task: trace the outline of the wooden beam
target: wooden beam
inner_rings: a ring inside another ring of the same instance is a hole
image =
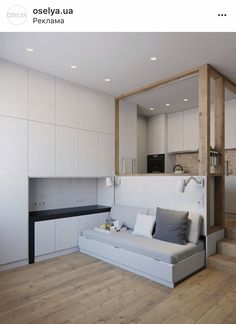
[[[169,77],[156,82],[151,83],[141,87],[128,91],[116,97],[116,99],[123,99],[136,94],[140,93],[144,91],[150,90],[154,88],[157,88],[166,84],[185,78],[193,75],[198,73],[199,71],[199,67],[195,67],[195,68],[185,71]]]
[[[215,178],[215,226],[224,226],[224,220],[225,200],[225,196],[224,198],[225,192],[225,95],[224,78],[219,78],[215,80],[215,146],[217,151],[221,153],[220,158],[220,168],[219,172],[223,175]]]
[[[236,84],[235,84],[231,81],[228,79],[223,75],[221,73],[214,69],[215,68],[209,65],[210,72],[210,76],[215,80],[219,79],[223,79],[224,81],[224,85],[226,89],[227,87],[227,89],[235,94],[236,94]]]
[[[119,156],[120,146],[119,141],[120,125],[119,127],[120,121],[120,115],[119,100],[117,99],[115,99],[115,174],[118,175],[119,175]]]
[[[209,67],[207,64],[199,67],[199,175],[208,176],[210,172],[210,82]]]

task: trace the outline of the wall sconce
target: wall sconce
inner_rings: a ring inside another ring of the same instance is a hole
[[[185,188],[189,183],[192,179],[193,180],[199,185],[203,187],[204,187],[204,179],[197,179],[197,178],[192,176],[192,178],[191,176],[188,180],[182,179],[180,179],[178,180],[176,188],[177,192],[184,193],[185,189]]]

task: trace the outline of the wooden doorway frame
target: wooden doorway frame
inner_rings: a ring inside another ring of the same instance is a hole
[[[119,176],[120,164],[120,159],[119,155],[120,151],[120,144],[119,140],[120,134],[120,100],[123,100],[133,95],[157,88],[168,84],[194,75],[198,75],[199,81],[199,176],[206,176],[207,180],[207,234],[217,231],[224,227],[224,197],[225,189],[224,185],[225,169],[225,160],[224,158],[225,144],[224,132],[225,128],[225,96],[224,98],[225,88],[236,94],[236,85],[220,73],[209,64],[205,64],[180,73],[179,73],[163,79],[126,92],[120,95],[116,96],[115,101],[115,173]],[[210,173],[210,103],[210,83],[211,77],[214,81],[215,85],[215,149],[219,152],[221,161],[220,170],[214,173]],[[213,183],[214,191],[214,206],[211,205],[211,183]],[[214,225],[211,227],[210,220],[212,207],[214,210]]]

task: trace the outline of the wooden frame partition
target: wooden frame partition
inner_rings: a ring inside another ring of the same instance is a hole
[[[225,152],[225,97],[224,93],[226,88],[236,94],[236,85],[221,74],[208,64],[204,64],[204,65],[182,72],[159,81],[148,84],[136,89],[130,90],[120,95],[115,98],[115,173],[119,175],[120,166],[119,165],[119,109],[119,104],[120,100],[125,99],[133,95],[156,88],[189,77],[198,73],[199,79],[199,175],[206,177],[207,183],[206,187],[207,193],[207,234],[217,231],[224,227],[224,196],[225,160],[224,156]],[[220,157],[220,169],[212,173],[210,169],[210,130],[211,102],[210,83],[211,77],[214,81],[215,89],[215,148]],[[214,225],[211,225],[211,216],[213,212]],[[212,203],[213,192],[214,194],[214,202]]]

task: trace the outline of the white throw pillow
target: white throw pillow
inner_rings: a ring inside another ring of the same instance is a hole
[[[202,216],[198,214],[193,212],[189,212],[188,216],[187,233],[187,241],[191,243],[198,244],[201,231],[202,221]]]
[[[156,216],[145,215],[143,214],[138,213],[135,224],[134,229],[133,233],[131,234],[143,236],[145,237],[152,238],[152,234],[154,226],[156,220]]]

